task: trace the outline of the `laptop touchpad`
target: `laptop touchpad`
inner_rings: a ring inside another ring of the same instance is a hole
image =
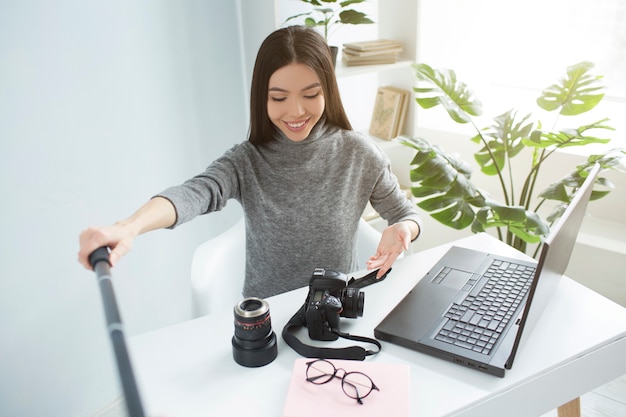
[[[461,289],[465,284],[471,277],[472,273],[451,268],[444,268],[437,276],[433,281],[433,283],[440,284],[450,288],[457,289]]]

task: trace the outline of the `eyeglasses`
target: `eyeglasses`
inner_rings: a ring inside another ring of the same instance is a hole
[[[335,378],[341,380],[343,392],[349,397],[357,400],[358,404],[363,404],[362,399],[368,396],[373,390],[380,391],[369,376],[360,372],[348,372],[341,368],[337,369],[332,363],[326,360],[320,359],[307,363],[306,378],[307,381],[317,385],[321,385],[329,382]],[[339,371],[344,371],[343,377],[336,376]]]

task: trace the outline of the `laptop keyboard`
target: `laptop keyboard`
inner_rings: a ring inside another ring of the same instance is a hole
[[[453,303],[444,316],[448,319],[437,335],[435,339],[484,354],[489,354],[527,293],[535,271],[535,267],[517,264],[495,259],[483,276],[488,278],[487,283],[481,288],[474,288],[460,304]]]

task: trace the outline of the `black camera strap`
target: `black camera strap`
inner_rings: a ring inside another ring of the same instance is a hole
[[[312,358],[335,359],[363,360],[368,356],[374,355],[380,351],[382,345],[377,340],[361,336],[352,335],[340,332],[336,329],[332,329],[332,332],[343,338],[359,341],[371,343],[377,346],[378,350],[367,350],[360,346],[354,346],[339,348],[320,347],[307,345],[299,340],[291,331],[306,326],[305,314],[306,304],[304,304],[285,326],[282,332],[282,336],[286,343],[298,353],[302,356]]]
[[[380,342],[375,339],[341,332],[337,329],[331,329],[332,333],[343,338],[356,341],[370,343],[376,346],[377,350],[368,350],[360,346],[354,346],[339,348],[335,348],[321,347],[308,345],[300,341],[291,331],[303,327],[307,327],[306,318],[306,309],[307,303],[305,302],[284,327],[282,332],[282,336],[286,343],[298,353],[303,356],[311,358],[334,359],[363,360],[368,356],[376,354],[380,352],[381,346]],[[386,278],[391,269],[381,278],[376,279],[377,270],[359,279],[351,278],[347,283],[352,287],[361,288],[381,281]]]
[[[363,277],[356,279],[353,277],[349,279],[347,285],[351,287],[357,288],[361,288],[383,281],[388,275],[391,272],[392,268],[389,269],[382,277],[378,278],[376,276],[378,272],[378,269],[371,272]]]

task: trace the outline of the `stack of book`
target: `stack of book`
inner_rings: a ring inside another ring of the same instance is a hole
[[[378,88],[371,120],[369,132],[372,135],[385,140],[390,140],[403,133],[404,125],[410,98],[410,91],[390,86],[384,86]]]
[[[397,62],[399,54],[403,49],[403,44],[399,41],[384,39],[349,43],[344,43],[342,51],[342,60],[345,65],[350,66],[362,65],[385,64],[393,63]]]

